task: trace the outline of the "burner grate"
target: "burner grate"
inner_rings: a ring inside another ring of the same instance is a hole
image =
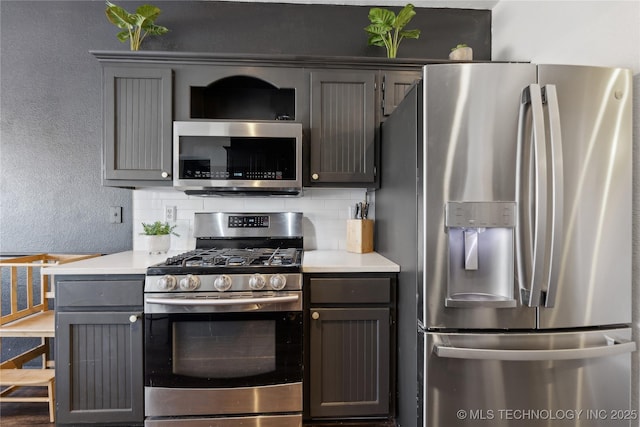
[[[300,255],[301,250],[294,248],[246,248],[242,249],[230,248],[213,248],[211,249],[198,249],[181,254],[167,259],[163,265],[168,266],[195,267],[249,267],[272,266],[292,266],[299,265]]]

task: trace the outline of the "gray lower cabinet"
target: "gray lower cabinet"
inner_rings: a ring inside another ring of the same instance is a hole
[[[98,424],[103,425],[142,425],[144,420],[143,379],[143,339],[142,292],[144,276],[128,277],[111,276],[96,278],[70,277],[56,277],[56,324],[55,347],[56,391],[56,420],[58,425]]]
[[[395,388],[395,276],[315,275],[307,278],[305,284],[308,294],[308,366],[306,380],[306,417],[314,419],[392,418],[395,410],[394,392]]]
[[[377,130],[376,101],[376,83],[378,74],[377,70],[319,70],[310,72],[310,88],[311,92],[310,109],[310,157],[309,172],[310,184],[334,184],[363,185],[371,188],[376,183],[376,157],[375,148]]]
[[[172,186],[172,70],[168,68],[159,68],[135,66],[112,66],[103,67],[104,88],[103,92],[104,112],[104,133],[103,184],[109,186]]]

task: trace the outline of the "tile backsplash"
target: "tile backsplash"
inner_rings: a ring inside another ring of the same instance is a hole
[[[143,222],[165,221],[165,206],[176,206],[176,231],[180,236],[172,236],[171,250],[189,250],[195,247],[193,227],[194,213],[199,212],[280,212],[289,211],[300,212],[304,214],[303,232],[305,249],[346,250],[346,221],[351,213],[351,208],[358,202],[363,202],[366,196],[370,204],[369,217],[373,219],[375,215],[374,193],[361,189],[304,189],[302,197],[203,197],[189,196],[173,189],[138,189],[133,191],[133,250],[145,250],[145,241],[141,235]]]

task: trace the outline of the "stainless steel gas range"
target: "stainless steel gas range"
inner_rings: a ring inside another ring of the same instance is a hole
[[[302,213],[196,213],[194,224],[197,249],[168,259],[163,263],[148,268],[145,286],[145,426],[286,427],[300,427],[302,423],[302,282],[301,265],[303,252]]]

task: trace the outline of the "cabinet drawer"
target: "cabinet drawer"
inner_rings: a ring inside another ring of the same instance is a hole
[[[95,280],[79,281],[60,281],[56,283],[56,307],[101,307],[99,308],[122,306],[130,307],[143,305],[143,280],[105,281]]]
[[[325,303],[370,303],[387,304],[391,302],[391,279],[387,277],[379,278],[310,278],[310,300],[311,304]]]

